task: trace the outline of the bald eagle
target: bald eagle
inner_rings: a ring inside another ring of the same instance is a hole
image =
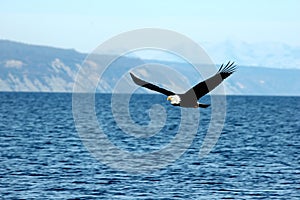
[[[211,91],[216,87],[225,79],[232,74],[236,70],[236,66],[234,62],[229,61],[226,65],[222,64],[216,74],[206,80],[199,83],[184,93],[182,94],[176,94],[173,92],[157,86],[143,80],[142,80],[136,76],[134,74],[130,73],[131,77],[135,84],[146,88],[163,94],[167,96],[167,100],[174,106],[188,107],[193,108],[199,108],[197,107],[205,108],[209,106],[209,104],[203,104],[198,102],[199,99]]]

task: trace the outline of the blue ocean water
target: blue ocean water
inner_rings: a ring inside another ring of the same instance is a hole
[[[200,110],[201,115],[200,128],[190,147],[177,161],[162,169],[143,174],[120,171],[109,167],[96,160],[89,152],[83,144],[75,128],[72,112],[72,94],[24,93],[0,93],[0,164],[0,194],[2,199],[29,199],[33,198],[48,199],[159,199],[300,199],[300,122],[299,118],[300,110],[300,97],[227,96],[227,110],[226,121],[220,138],[211,153],[203,159],[199,159],[199,149],[206,132],[210,118],[210,108]],[[141,147],[138,142],[128,147],[127,142],[133,138],[121,134],[115,123],[111,118],[109,104],[110,95],[96,95],[96,111],[99,121],[103,120],[107,122],[108,135],[114,144],[130,151],[138,151],[140,147],[144,151],[152,151],[147,146],[157,148],[169,142],[176,133],[178,120],[175,114],[180,110],[167,104],[165,98],[160,95],[141,95],[134,95],[130,105],[132,120],[142,125],[147,125],[149,118],[147,111],[151,106],[151,101],[161,104],[166,110],[168,115],[167,125],[150,141],[146,139]],[[202,100],[209,103],[209,98]]]

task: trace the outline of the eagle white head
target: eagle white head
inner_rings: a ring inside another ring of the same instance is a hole
[[[180,96],[176,95],[171,95],[167,97],[167,100],[170,101],[171,104],[180,104],[181,100]]]

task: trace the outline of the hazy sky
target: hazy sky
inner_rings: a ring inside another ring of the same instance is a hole
[[[6,39],[35,44],[40,44],[68,48],[74,48],[82,52],[90,52],[102,42],[117,34],[134,29],[149,27],[170,29],[183,34],[198,42],[217,42],[229,39],[250,42],[259,42],[264,41],[285,43],[291,45],[300,45],[300,0],[294,0],[207,0],[203,1],[197,0],[180,1],[170,0],[123,0],[81,0],[53,0],[49,1],[31,0],[0,0],[0,39]]]

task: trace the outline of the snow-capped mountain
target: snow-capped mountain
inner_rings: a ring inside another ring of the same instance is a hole
[[[223,62],[224,59],[229,59],[235,61],[241,65],[252,66],[266,67],[275,68],[295,68],[300,69],[300,46],[290,46],[286,44],[278,43],[265,42],[257,43],[251,43],[229,40],[216,44],[208,43],[203,43],[202,45],[210,57],[217,63]]]

